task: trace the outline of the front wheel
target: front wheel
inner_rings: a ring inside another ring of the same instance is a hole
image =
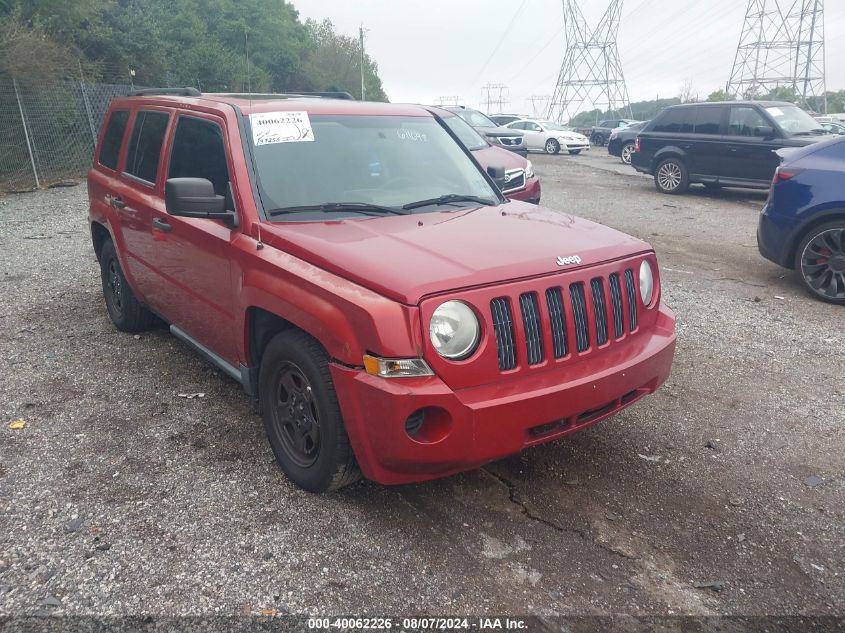
[[[545,150],[547,154],[555,155],[559,153],[560,149],[560,145],[558,141],[554,139],[548,139],[545,145]]]
[[[322,492],[336,490],[352,483],[361,477],[346,433],[328,365],[329,358],[322,346],[313,338],[300,330],[287,330],[275,336],[268,344],[262,357],[259,375],[259,398],[260,410],[271,447],[278,463],[289,479],[301,488],[313,492]]]
[[[581,149],[578,149],[574,150],[570,150],[567,152],[571,155],[576,155],[580,154],[582,150]]]
[[[634,148],[634,143],[629,143],[624,144],[621,151],[621,160],[624,164],[629,165],[631,164],[632,155]]]
[[[845,306],[845,221],[837,220],[812,229],[799,245],[796,255],[796,268],[801,274],[802,281],[813,296],[824,301]]]
[[[656,187],[661,193],[672,194],[680,194],[686,192],[689,186],[689,181],[687,169],[684,163],[680,159],[672,157],[664,160],[659,163],[654,173],[654,180]]]
[[[604,135],[600,134],[594,134],[591,139],[592,143],[597,146],[604,146],[605,144],[605,139]]]

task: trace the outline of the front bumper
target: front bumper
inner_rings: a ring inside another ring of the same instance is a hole
[[[567,151],[588,151],[591,147],[588,141],[587,142],[567,141],[563,140],[558,142],[560,142],[562,150]]]
[[[665,305],[661,305],[654,326],[612,352],[555,369],[516,377],[503,376],[495,383],[453,391],[438,376],[390,380],[372,376],[358,369],[332,364],[331,371],[349,437],[362,471],[367,478],[383,484],[398,484],[431,479],[467,470],[520,451],[527,447],[556,439],[592,425],[628,406],[642,397],[655,391],[669,375],[675,347],[674,316]],[[405,421],[412,413],[424,408],[436,419],[442,432],[432,442],[424,443],[411,438],[405,431]]]
[[[529,202],[535,204],[539,204],[541,195],[541,188],[539,178],[535,176],[526,181],[525,187],[517,191],[509,192],[504,194],[508,199]]]

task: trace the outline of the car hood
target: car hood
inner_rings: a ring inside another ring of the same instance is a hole
[[[570,270],[651,250],[647,243],[603,225],[527,203],[514,201],[501,206],[461,209],[453,211],[323,222],[281,223],[263,223],[261,235],[264,242],[351,281],[402,303],[416,306],[424,296],[471,287],[561,272],[557,257],[580,256],[580,264],[565,267]]]
[[[480,127],[476,128],[477,131],[487,136],[497,137],[506,136],[524,136],[524,132],[513,128],[498,126],[500,127]]]
[[[491,166],[503,167],[507,170],[516,169],[526,169],[528,161],[524,158],[513,152],[496,146],[489,146],[477,150],[473,150],[473,154],[484,169]]]

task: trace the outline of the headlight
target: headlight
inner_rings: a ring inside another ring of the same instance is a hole
[[[531,161],[527,159],[527,163],[525,169],[525,175],[526,179],[529,179],[534,177],[535,175],[533,165]]]
[[[640,267],[639,276],[639,285],[641,298],[644,306],[650,307],[654,293],[654,278],[651,265],[648,260],[643,260]]]
[[[434,312],[431,318],[429,330],[430,339],[436,351],[446,359],[457,360],[465,358],[475,351],[479,341],[480,331],[478,321],[472,309],[464,302],[451,300],[443,303]]]

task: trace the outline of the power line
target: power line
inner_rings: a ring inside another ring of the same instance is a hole
[[[472,83],[475,84],[481,76],[500,47],[516,20],[518,16],[524,8],[528,0],[523,0],[517,10],[514,14],[493,50],[474,79]]]

